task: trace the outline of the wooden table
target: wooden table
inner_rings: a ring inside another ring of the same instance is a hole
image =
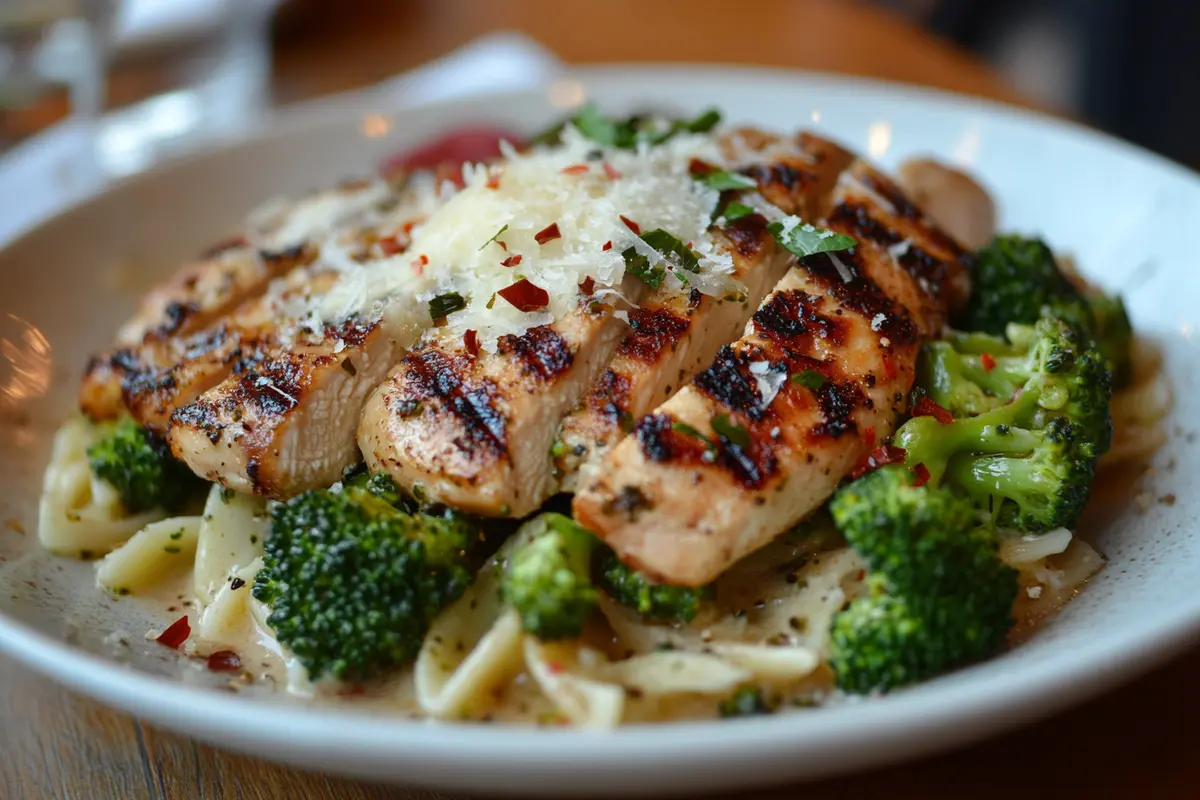
[[[924,84],[1014,102],[1022,101],[981,63],[891,17],[854,3],[790,0],[578,0],[423,0],[360,0],[354,3],[311,2],[287,12],[279,27],[276,49],[276,97],[283,103],[364,85],[413,66],[487,32],[503,28],[525,30],[571,62],[634,61],[729,62],[837,71]],[[947,797],[1133,796],[1200,797],[1200,762],[1194,752],[1200,740],[1200,650],[1134,684],[1058,718],[959,752],[864,775],[751,795],[758,798]],[[303,773],[216,750],[153,728],[69,693],[9,661],[0,659],[0,695],[5,713],[0,728],[0,798],[132,799],[137,798],[435,798],[439,794],[388,789]]]

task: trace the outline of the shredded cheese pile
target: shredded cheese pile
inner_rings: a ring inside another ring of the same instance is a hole
[[[314,299],[313,314],[326,321],[337,321],[356,314],[379,317],[400,328],[432,325],[428,301],[452,292],[461,295],[467,306],[448,315],[442,333],[459,336],[473,329],[482,349],[493,350],[498,337],[553,322],[578,306],[582,286],[616,309],[624,305],[620,296],[627,265],[622,253],[630,247],[667,270],[661,291],[691,291],[720,295],[736,290],[731,256],[717,249],[708,231],[720,193],[693,179],[688,169],[694,158],[718,166],[724,161],[712,135],[679,135],[664,143],[631,150],[601,147],[567,126],[560,145],[519,153],[505,146],[505,159],[496,166],[470,165],[463,168],[463,188],[438,206],[412,234],[412,243],[404,253],[372,260],[344,274],[332,291]],[[637,235],[661,228],[675,236],[698,256],[699,272],[677,276],[674,266]],[[520,310],[500,293],[522,279],[548,294],[548,304],[532,310]]]

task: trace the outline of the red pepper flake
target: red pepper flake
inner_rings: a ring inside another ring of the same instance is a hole
[[[876,430],[872,425],[863,429],[861,434],[861,438],[868,448],[872,448],[875,446],[876,436]]]
[[[530,312],[546,307],[549,302],[549,296],[547,291],[535,285],[526,279],[523,279],[497,292],[502,298],[522,312]]]
[[[419,257],[411,262],[411,266],[414,272],[418,276],[422,276],[424,268],[429,262],[428,256],[422,253]]]
[[[408,221],[402,225],[401,229],[405,235],[409,235],[416,226],[417,222],[413,221]]]
[[[885,375],[888,379],[895,379],[898,374],[898,369],[888,354],[884,354],[882,357],[884,367]]]
[[[902,448],[890,445],[880,445],[862,458],[850,474],[851,478],[856,479],[879,468],[890,464],[902,462],[907,452]]]
[[[995,359],[988,353],[984,352],[980,354],[981,363],[985,372],[990,373],[997,366]]]
[[[623,215],[619,215],[620,220],[636,235],[640,235],[640,226],[635,222],[629,219]]]
[[[602,164],[605,175],[611,180],[616,180],[624,176],[623,174],[606,161]]]
[[[689,163],[689,172],[694,175],[706,175],[716,171],[714,166],[694,157]]]
[[[190,635],[191,631],[188,617],[185,615],[178,619],[156,637],[156,641],[160,644],[173,649],[178,649],[187,639]]]
[[[915,406],[911,415],[915,417],[930,416],[941,424],[953,424],[954,418],[951,412],[937,404],[928,397],[922,397]]]
[[[590,167],[586,164],[576,164],[564,168],[561,170],[562,174],[571,175],[580,175],[589,172]]]
[[[535,235],[535,240],[539,245],[543,245],[548,242],[562,237],[557,223],[555,222],[546,227]]]
[[[605,243],[602,247],[602,251],[608,251],[612,249],[613,244],[611,240],[605,242]]]
[[[496,240],[495,243],[496,244],[501,247],[503,251],[507,252],[507,245],[504,241]]]
[[[206,666],[210,671],[223,672],[230,672],[239,670],[242,666],[240,658],[233,650],[222,650],[213,653],[208,656],[206,662]]]
[[[403,251],[404,247],[399,242],[395,236],[390,236],[379,239],[377,243],[381,252],[385,256],[391,256]]]
[[[912,486],[918,488],[927,484],[930,479],[930,473],[923,463],[919,463],[912,469],[915,477]]]
[[[587,296],[591,296],[595,290],[595,282],[592,276],[588,276],[579,286],[582,293]]]
[[[502,266],[510,268],[520,264],[522,261],[522,255],[516,254],[506,258],[500,262]]]
[[[559,674],[566,671],[565,667],[560,663],[550,661],[552,662],[547,662],[547,670],[552,674]]]
[[[470,329],[464,333],[464,345],[469,354],[473,356],[477,355],[480,349],[478,339],[477,331]]]
[[[485,185],[487,189],[496,190],[500,187],[500,178],[501,176],[499,172],[490,173]]]

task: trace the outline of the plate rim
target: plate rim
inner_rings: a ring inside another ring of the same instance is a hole
[[[809,763],[793,765],[768,775],[813,778],[929,753],[950,743],[964,744],[1060,711],[1153,668],[1200,638],[1200,598],[1148,627],[1130,627],[1059,657],[998,676],[982,693],[969,680],[943,684],[936,680],[880,699],[811,713],[741,720],[634,726],[606,732],[415,721],[348,708],[311,707],[274,699],[249,701],[139,672],[63,642],[0,612],[0,650],[50,679],[142,718],[245,752],[262,754],[264,744],[285,737],[294,755],[278,752],[266,757],[302,766],[307,751],[356,751],[355,765],[385,759],[393,768],[424,761],[434,770],[464,763],[485,764],[508,776],[561,759],[599,774],[605,762],[620,762],[632,771],[652,771],[666,761],[674,772],[686,763],[745,764],[748,752],[756,763],[777,765],[781,759],[802,749]],[[916,85],[828,73],[741,66],[622,64],[569,69],[565,75],[592,88],[649,76],[659,88],[682,82],[772,80],[820,93],[845,89],[1007,118],[1064,135],[1082,137],[1185,179],[1200,193],[1200,175],[1181,164],[1083,124],[1003,102]],[[151,170],[115,181],[99,192],[67,203],[53,214],[0,243],[5,251],[71,212],[193,160],[216,157],[249,141],[269,140],[324,126],[337,114],[381,109],[397,117],[472,104],[472,97],[418,105],[397,104],[369,90],[319,99],[276,112],[248,136],[212,142],[201,151],[170,159]],[[536,788],[540,777],[530,774],[503,789]],[[751,785],[742,768],[736,776],[714,788]],[[522,89],[493,96],[526,97],[540,92]],[[446,752],[465,746],[472,749],[468,756],[447,757]],[[239,719],[237,736],[229,736],[230,717]],[[330,742],[328,730],[336,724],[341,730],[336,742]],[[413,779],[413,783],[454,783]]]

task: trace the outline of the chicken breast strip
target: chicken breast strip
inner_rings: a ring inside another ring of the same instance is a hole
[[[734,276],[745,289],[737,303],[692,291],[689,295],[655,293],[628,314],[631,327],[611,363],[566,420],[554,447],[561,491],[573,492],[601,463],[607,451],[627,433],[633,421],[643,417],[711,362],[720,347],[735,339],[751,313],[787,270],[794,257],[777,245],[765,227],[765,219],[756,213],[727,224],[717,232],[719,247],[733,254]],[[854,157],[832,142],[803,132],[787,140],[745,129],[728,136],[724,143],[725,155],[758,184],[758,193],[773,198],[782,211],[809,219],[825,216],[838,176]]]
[[[812,512],[892,429],[905,409],[921,341],[940,332],[950,308],[966,296],[966,254],[923,216],[887,178],[859,160],[842,176],[827,227],[855,238],[858,246],[848,251],[810,256],[789,272],[754,315],[743,338],[722,350],[713,364],[686,387],[635,426],[635,432],[616,446],[574,500],[575,517],[614,548],[623,559],[657,578],[679,584],[702,585]]]
[[[557,489],[550,451],[561,421],[608,363],[627,328],[610,307],[581,294],[578,308],[550,325],[535,327],[522,334],[500,337],[496,352],[468,353],[462,341],[435,336],[408,355],[368,400],[359,430],[359,444],[370,469],[391,474],[398,484],[420,499],[488,516],[523,516],[535,510]],[[625,298],[637,298],[645,287],[637,278],[627,277],[620,291]]]

